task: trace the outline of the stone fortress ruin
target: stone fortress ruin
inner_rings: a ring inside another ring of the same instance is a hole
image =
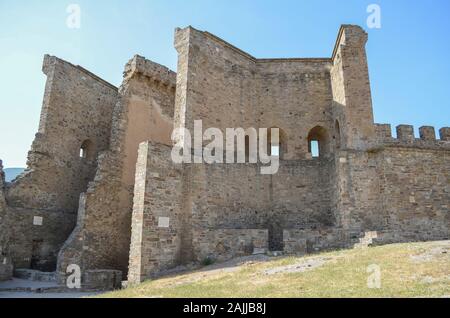
[[[220,261],[243,255],[273,251],[289,253],[307,253],[326,249],[351,247],[357,244],[449,239],[450,215],[450,127],[440,129],[438,140],[433,127],[420,127],[420,138],[415,138],[412,125],[399,125],[396,137],[391,136],[391,125],[374,123],[365,46],[368,34],[358,26],[342,25],[332,55],[325,58],[257,59],[211,34],[189,27],[175,31],[175,47],[178,53],[178,73],[137,55],[125,65],[123,84],[117,88],[81,67],[52,56],[44,56],[43,71],[47,77],[39,128],[28,156],[27,170],[11,183],[6,183],[0,166],[0,280],[12,276],[12,268],[56,272],[59,281],[64,285],[68,266],[74,263],[80,267],[84,286],[108,285],[114,287],[121,276],[134,284],[182,264],[199,263],[207,259]],[[280,128],[279,173],[267,176],[260,173],[260,164],[174,164],[171,158],[173,128],[184,127],[193,132],[194,120],[202,120],[204,130],[213,127],[224,130],[231,127]],[[312,143],[318,143],[319,156],[312,155]]]

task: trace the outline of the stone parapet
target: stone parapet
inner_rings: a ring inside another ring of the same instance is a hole
[[[415,138],[414,131],[414,127],[411,125],[400,125],[396,127],[397,134],[396,138],[392,136],[391,128],[391,124],[375,124],[376,133],[378,141],[378,145],[383,146],[394,146],[415,148],[422,149],[435,149],[450,150],[450,138],[447,134],[450,132],[450,128],[446,127],[440,129],[440,139],[436,138],[435,128],[431,126],[423,126],[419,128],[419,138]]]

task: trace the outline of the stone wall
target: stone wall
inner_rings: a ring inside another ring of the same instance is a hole
[[[179,54],[174,126],[193,130],[195,120],[202,120],[203,131],[211,127],[222,129],[241,127],[281,128],[283,154],[278,172],[273,175],[261,175],[260,164],[186,164],[175,166],[170,159],[170,148],[155,144],[142,144],[136,175],[130,262],[130,278],[134,283],[156,275],[162,270],[181,264],[211,260],[223,260],[264,250],[283,250],[288,253],[308,253],[322,250],[362,245],[372,242],[391,242],[448,238],[449,177],[448,173],[449,129],[440,129],[441,140],[435,140],[433,127],[420,127],[420,140],[414,139],[412,126],[399,125],[397,139],[390,137],[390,125],[374,125],[365,46],[367,35],[360,27],[345,25],[340,30],[332,58],[310,59],[257,59],[208,33],[189,28],[176,30],[175,46]],[[312,137],[319,139],[320,157],[312,159],[308,143]],[[167,228],[161,228],[158,220],[168,216],[170,221]]]
[[[380,233],[378,242],[408,241],[438,239],[445,239],[449,237],[449,216],[450,190],[449,161],[450,143],[443,138],[439,141],[431,134],[421,133],[421,139],[414,138],[412,126],[402,125],[398,127],[398,138],[392,138],[389,125],[377,125],[378,141],[378,146],[366,152],[342,152],[338,166],[339,202],[338,207],[341,217],[341,225],[351,232],[376,231]],[[430,127],[426,128],[420,131],[430,131]]]
[[[257,253],[264,253],[269,250],[268,243],[269,239],[267,230],[263,229],[195,229],[193,235],[193,241],[195,260],[198,263],[219,262],[228,260],[235,257],[250,255]]]
[[[8,217],[15,230],[10,235],[10,251],[15,267],[31,268],[49,271],[56,270],[56,256],[61,246],[74,228],[80,193],[86,191],[88,183],[93,178],[97,164],[97,155],[109,147],[112,113],[117,96],[117,89],[88,71],[57,58],[45,55],[42,71],[47,75],[47,79],[38,133],[28,154],[27,170],[12,183],[7,185],[6,194]],[[80,156],[82,150],[84,155]]]
[[[386,219],[383,225],[383,235],[379,235],[378,240],[380,242],[450,239],[450,143],[444,132],[449,128],[442,128],[439,141],[436,138],[433,127],[420,127],[420,138],[415,138],[413,132],[413,126],[401,125],[397,127],[397,138],[393,138],[388,134],[384,140],[385,149],[379,153],[379,164],[382,168],[381,195],[381,204],[386,210]]]
[[[126,278],[129,255],[131,228],[131,219],[135,170],[139,144],[145,141],[150,140],[166,144],[171,144],[172,125],[174,106],[176,74],[168,69],[139,56],[136,56],[125,65],[124,79],[119,91],[118,101],[115,106],[112,122],[110,149],[100,155],[98,168],[94,181],[90,184],[80,207],[77,225],[71,236],[64,245],[58,257],[58,270],[62,280],[65,275],[65,269],[70,264],[79,264],[83,271],[97,269],[114,269],[123,271],[123,278]]]
[[[331,69],[331,83],[333,95],[333,109],[334,119],[338,120],[341,131],[342,141],[343,148],[356,149],[367,149],[375,139],[375,132],[373,116],[371,93],[365,45],[367,41],[367,34],[361,27],[353,25],[343,25],[340,29],[335,47],[333,52],[332,61],[333,65]]]
[[[374,124],[365,45],[368,36],[359,26],[343,25],[340,30],[331,58],[257,59],[211,34],[190,27],[176,30],[175,44],[178,54],[178,74],[137,55],[125,65],[123,82],[119,90],[82,68],[50,56],[45,57],[43,69],[47,79],[39,129],[28,156],[28,169],[13,184],[5,184],[0,163],[0,257],[0,279],[7,279],[13,266],[54,271],[56,259],[59,282],[65,282],[67,265],[78,264],[82,271],[82,284],[87,288],[100,285],[114,288],[128,275],[129,283],[136,283],[181,264],[226,260],[232,257],[279,250],[289,253],[305,253],[364,244],[443,239],[449,238],[450,174],[450,127],[439,129],[439,141],[433,127],[420,127],[420,138],[415,138],[412,125],[397,126],[397,138],[392,138],[390,125]],[[209,128],[280,128],[281,158],[278,172],[273,175],[261,175],[261,164],[174,164],[171,158],[173,128],[188,128],[192,134],[195,120],[203,120],[203,132]],[[310,140],[319,141],[320,157],[313,159],[310,147]]]
[[[77,211],[79,194],[85,191],[89,182],[95,173],[97,154],[108,149],[113,108],[117,98],[117,89],[82,68],[51,56],[46,55],[44,59],[43,70],[47,77],[39,129],[28,156],[27,171],[8,187],[7,198],[9,207],[43,208],[64,211],[73,213]],[[80,158],[80,148],[88,140],[86,158]]]
[[[143,154],[138,166],[141,172],[136,174],[134,221],[132,245],[133,256],[130,260],[130,270],[140,262],[150,262],[151,266],[142,271],[135,281],[156,275],[161,270],[187,261],[202,262],[207,259],[222,261],[236,256],[252,254],[254,250],[282,249],[287,253],[309,253],[321,250],[349,247],[359,244],[366,232],[375,233],[374,243],[449,239],[449,157],[450,145],[446,140],[435,141],[425,138],[408,143],[393,138],[368,151],[350,150],[340,151],[332,158],[281,161],[279,172],[272,176],[261,175],[257,164],[184,164],[182,171],[171,169],[170,148],[161,151],[158,147],[143,145]],[[170,232],[175,234],[168,240],[157,227],[157,217],[171,214]],[[180,246],[185,256],[190,254],[190,258],[180,258]],[[179,222],[182,215],[184,223],[174,223],[174,215]]]
[[[148,277],[156,276],[160,271],[174,267],[180,263],[184,224],[182,215],[184,207],[183,195],[182,170],[180,164],[174,164],[170,158],[171,147],[166,145],[145,142],[140,145],[137,165],[132,220],[132,228],[129,267],[128,282],[137,283]]]
[[[258,164],[214,164],[192,165],[186,168],[189,172],[186,176],[185,182],[189,184],[191,208],[186,210],[194,231],[204,229],[268,229],[270,249],[282,250],[282,230],[289,228],[312,228],[333,225],[334,221],[329,198],[331,186],[328,178],[329,172],[332,167],[332,160],[324,159],[281,161],[278,173],[271,175],[262,175]]]
[[[343,248],[351,246],[351,240],[348,233],[340,228],[328,227],[324,227],[316,229],[289,229],[283,231],[284,249],[283,251],[288,254],[307,254],[319,251]]]
[[[273,176],[261,175],[259,164],[194,164],[174,165],[170,156],[171,147],[145,143],[141,145],[136,174],[130,259],[130,278],[134,283],[156,275],[161,271],[181,263],[200,262],[207,258],[222,261],[233,257],[251,254],[256,250],[283,250],[283,229],[302,229],[311,230],[334,226],[335,222],[330,199],[332,186],[329,182],[328,176],[334,164],[333,160],[325,158],[319,159],[282,161],[279,172]],[[170,217],[170,228],[159,228],[158,223],[160,217]]]
[[[387,218],[383,227],[383,231],[396,233],[397,239],[392,237],[391,241],[420,241],[449,239],[450,233],[450,146],[445,150],[425,150],[402,148],[388,148],[382,153],[383,161],[383,179],[381,192],[382,204],[386,210]],[[389,241],[388,237],[379,237],[379,240]]]
[[[332,92],[330,78],[331,58],[271,59],[257,59],[238,49],[211,34],[189,27],[176,30],[175,45],[179,54],[177,97],[175,113],[175,127],[184,127],[193,132],[194,120],[202,120],[204,130],[215,126],[223,131],[227,128],[267,128],[276,127],[282,130],[283,155],[283,159],[305,159],[308,153],[308,133],[316,126],[325,127],[330,140],[334,125],[332,114]]]

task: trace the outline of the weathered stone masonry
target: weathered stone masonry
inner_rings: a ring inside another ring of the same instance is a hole
[[[41,114],[39,129],[28,155],[28,169],[12,183],[5,185],[4,192],[7,205],[4,211],[9,224],[9,254],[16,268],[32,268],[47,271],[55,270],[58,251],[75,226],[80,193],[85,192],[88,184],[95,173],[97,153],[109,148],[109,136],[111,128],[112,109],[117,97],[117,91],[115,87],[82,68],[50,56],[44,56],[43,71],[47,76],[47,80]],[[80,148],[84,147],[84,158],[80,157]]]
[[[52,271],[56,269],[61,283],[65,280],[67,266],[75,263],[82,268],[84,286],[102,285],[109,279],[109,286],[117,286],[117,272],[100,272],[95,270],[121,270],[131,283],[136,283],[179,265],[211,259],[219,261],[238,256],[274,250],[283,250],[288,253],[307,253],[323,249],[349,247],[369,239],[376,243],[445,239],[449,238],[450,176],[450,128],[441,128],[437,140],[433,127],[420,127],[420,138],[415,138],[412,126],[397,126],[397,138],[391,137],[391,126],[374,123],[365,45],[368,36],[359,26],[343,25],[340,30],[331,58],[257,59],[211,34],[189,27],[175,31],[175,47],[178,53],[178,73],[137,55],[126,64],[123,83],[118,89],[85,70],[56,58],[46,56],[43,68],[48,77],[38,134],[29,153],[28,170],[13,183],[7,184],[0,177],[0,253],[5,261],[0,266],[0,280],[11,276],[12,266]],[[280,169],[275,175],[261,175],[260,164],[176,164],[171,161],[172,129],[185,127],[193,131],[194,120],[203,120],[203,128],[280,128]],[[311,156],[312,141],[318,141],[320,152],[319,158]]]

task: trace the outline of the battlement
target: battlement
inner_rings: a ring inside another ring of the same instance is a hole
[[[411,125],[398,125],[396,128],[396,139],[392,135],[391,124],[375,124],[377,137],[380,143],[386,145],[403,146],[424,148],[433,148],[437,147],[441,148],[450,149],[450,127],[444,127],[439,130],[439,139],[436,138],[435,128],[431,126],[421,126],[419,129],[419,138],[416,138],[414,134],[414,127]]]
[[[164,66],[149,60],[144,57],[136,55],[125,65],[124,78],[130,78],[135,75],[139,74],[147,77],[153,80],[169,87],[175,89],[176,85],[176,73]]]

